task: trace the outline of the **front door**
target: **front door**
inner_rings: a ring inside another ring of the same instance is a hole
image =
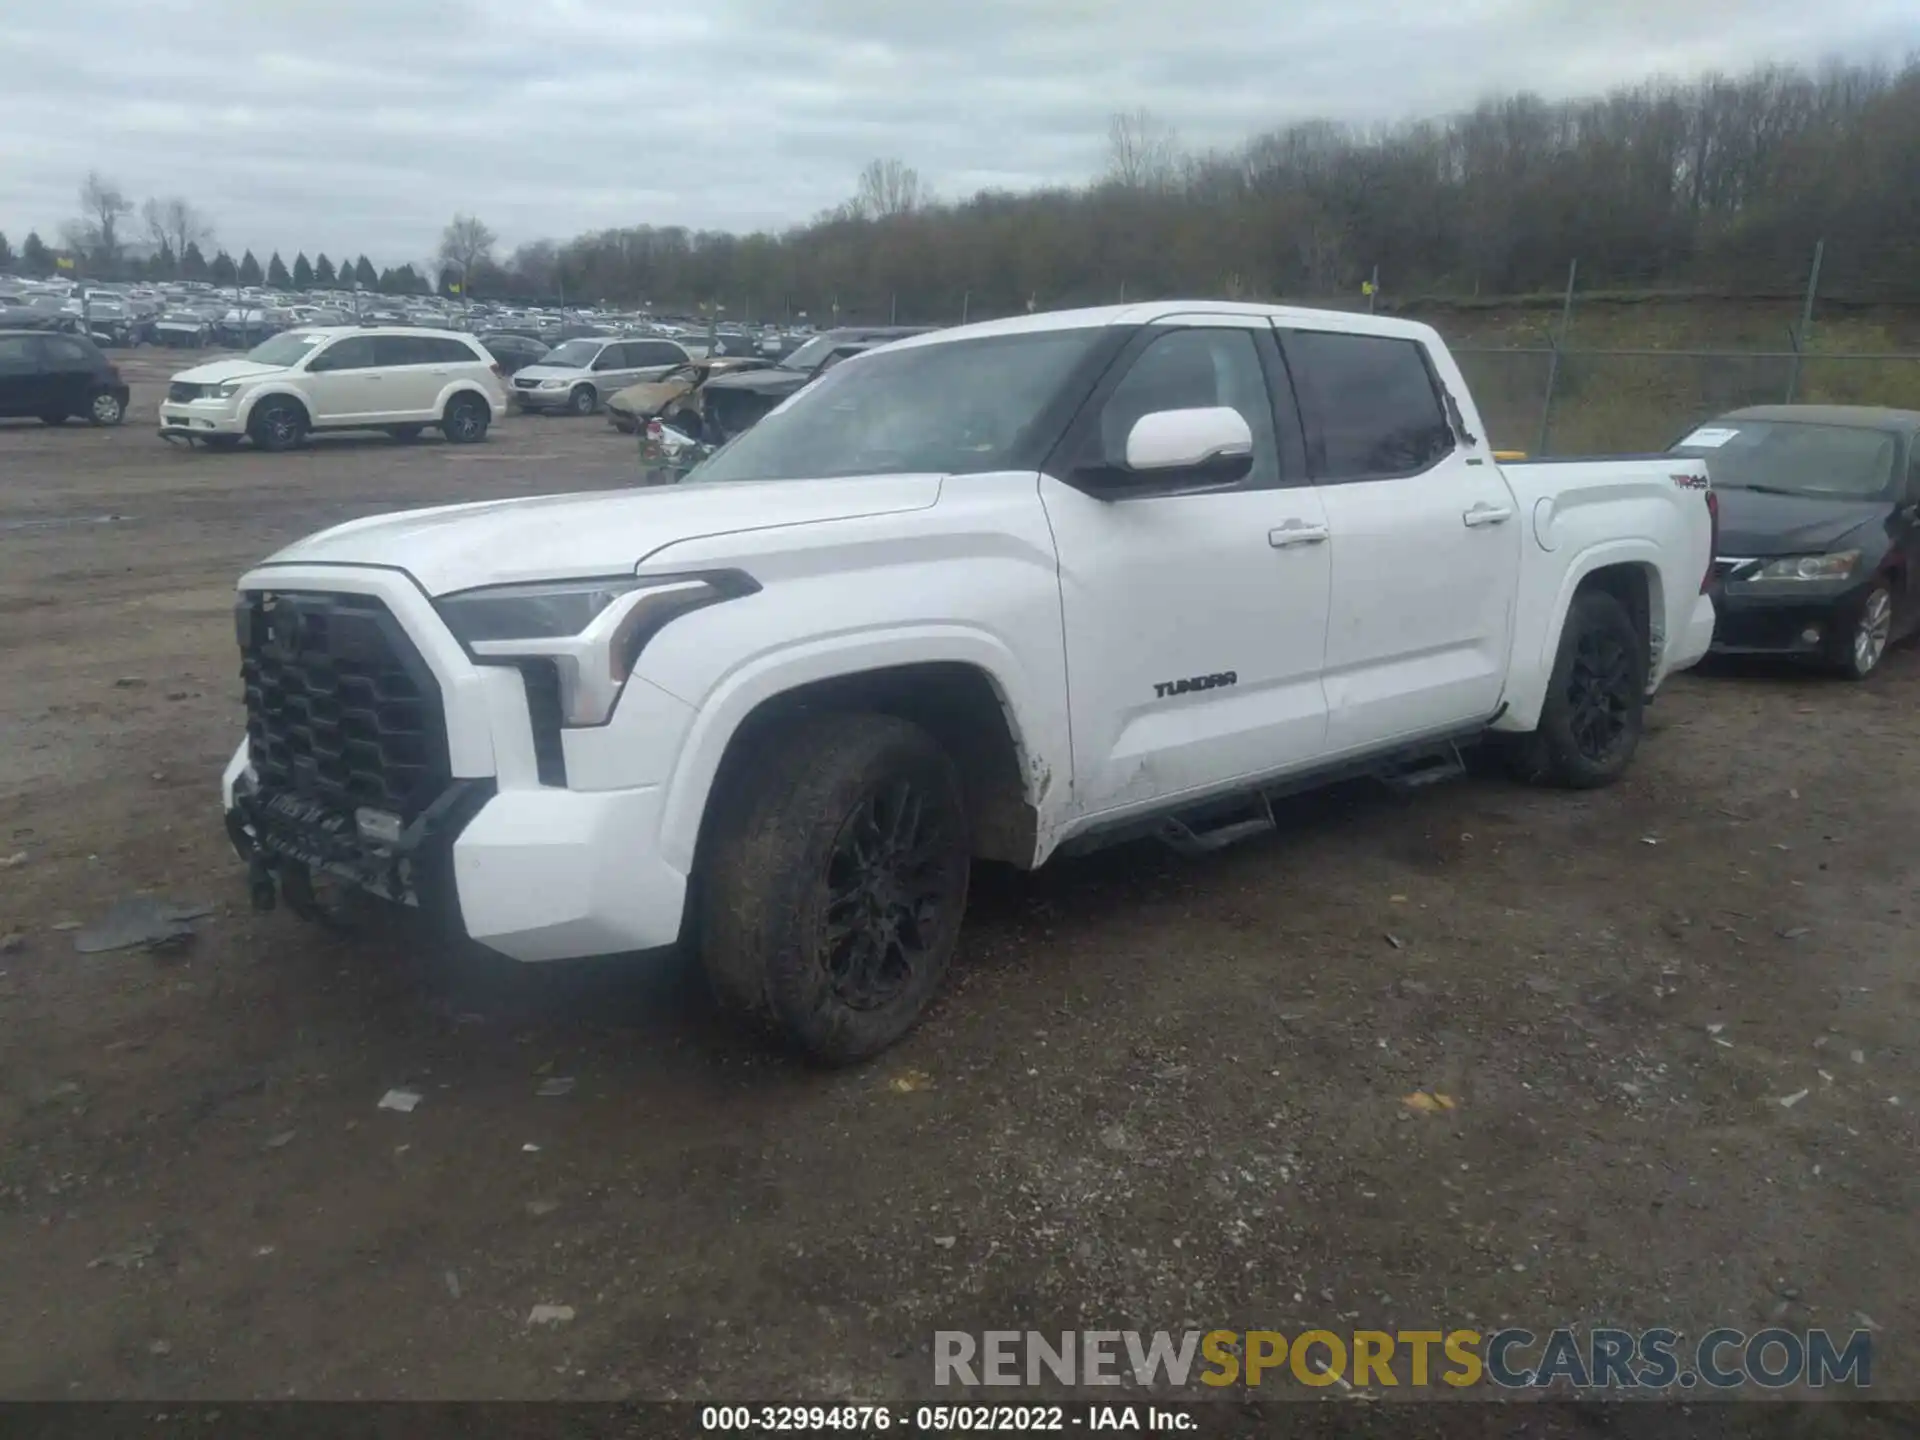
[[[351,336],[335,342],[310,359],[303,388],[315,426],[373,424],[392,408],[386,397],[387,379],[379,370],[374,337]]]
[[[1116,361],[1067,439],[1057,473],[1041,477],[1041,494],[1057,546],[1067,657],[1076,814],[1117,815],[1312,763],[1325,746],[1326,708],[1320,682],[1330,579],[1326,521],[1319,493],[1307,482],[1297,420],[1271,333],[1264,321],[1202,315],[1145,328]],[[1254,468],[1239,484],[1197,493],[1148,493],[1104,500],[1072,483],[1076,467],[1121,461],[1133,422],[1150,412],[1227,405],[1245,417],[1254,438]]]
[[[41,415],[51,412],[50,377],[41,364],[33,337],[26,335],[0,335],[0,415],[12,417]]]
[[[1429,355],[1412,337],[1288,330],[1280,338],[1304,411],[1310,460],[1331,533],[1332,595],[1325,664],[1329,752],[1340,756],[1490,719],[1499,706],[1508,668],[1524,519],[1483,438],[1457,433]]]

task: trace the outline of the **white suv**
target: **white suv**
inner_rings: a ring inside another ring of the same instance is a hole
[[[437,425],[450,442],[473,443],[483,440],[491,423],[506,414],[507,402],[499,366],[472,336],[440,329],[319,327],[283,331],[241,357],[218,360],[175,374],[159,411],[161,436],[202,442],[211,448],[232,448],[247,436],[261,449],[280,452],[300,446],[310,431],[378,428],[406,441]]]

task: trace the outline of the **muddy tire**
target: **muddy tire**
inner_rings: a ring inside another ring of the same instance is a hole
[[[873,1056],[908,1033],[945,977],[953,956],[966,900],[971,848],[962,786],[950,758],[923,729],[886,715],[836,713],[801,717],[756,752],[719,795],[698,884],[698,951],[720,1004],[758,1024],[818,1063],[844,1066]]]
[[[480,396],[470,393],[460,393],[449,398],[443,412],[441,424],[442,433],[449,442],[460,444],[477,444],[485,440],[492,418],[491,407]]]
[[[1527,783],[1574,789],[1600,788],[1616,781],[1630,765],[1643,732],[1648,661],[1647,648],[1623,604],[1605,591],[1592,590],[1576,595],[1564,627],[1538,729],[1509,741],[1506,759],[1514,776]]]
[[[90,397],[87,412],[89,423],[97,427],[119,426],[125,415],[125,405],[117,394],[103,389],[97,391]]]
[[[567,406],[573,414],[580,416],[588,416],[594,413],[599,404],[599,398],[594,386],[583,384],[574,388],[570,393]]]
[[[249,417],[248,432],[256,447],[269,452],[280,453],[298,448],[305,440],[309,424],[307,412],[298,402],[286,397],[276,397],[260,404]]]

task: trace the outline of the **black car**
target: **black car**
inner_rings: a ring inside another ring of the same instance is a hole
[[[1713,649],[1724,654],[1776,654],[1811,659],[1851,678],[1864,678],[1878,666],[1889,643],[1920,626],[1920,412],[1869,407],[1788,405],[1741,409],[1697,428],[1673,447],[1674,453],[1706,459],[1719,510],[1719,530],[1710,583],[1717,615]]]
[[[525,366],[539,362],[548,354],[551,347],[539,340],[522,334],[501,332],[480,334],[476,337],[498,363],[505,374],[511,375]]]
[[[0,330],[0,417],[36,417],[49,425],[58,425],[71,416],[82,416],[95,425],[118,425],[124,416],[130,392],[117,369],[93,343],[82,336],[41,329]]]
[[[715,376],[702,389],[704,412],[709,439],[717,441],[741,433],[840,359],[908,336],[925,333],[936,327],[887,326],[838,329],[818,334],[771,367]]]

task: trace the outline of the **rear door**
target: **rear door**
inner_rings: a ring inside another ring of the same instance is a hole
[[[0,335],[0,415],[14,417],[42,415],[50,410],[50,382],[42,368],[35,337],[24,335]]]
[[[1507,675],[1523,528],[1514,499],[1482,439],[1456,433],[1432,360],[1419,340],[1409,337],[1290,329],[1279,334],[1305,418],[1309,460],[1331,531],[1332,587],[1325,667],[1329,752],[1338,756],[1489,719],[1499,706]]]
[[[678,344],[662,340],[642,340],[626,342],[627,358],[636,380],[651,380],[660,378],[679,366],[686,364],[689,358]]]

